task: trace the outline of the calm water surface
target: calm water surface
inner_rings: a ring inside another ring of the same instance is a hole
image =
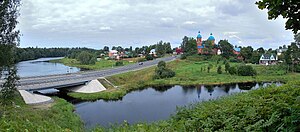
[[[55,57],[53,58],[42,58],[34,60],[24,61],[17,63],[18,74],[20,77],[39,76],[47,75],[60,74],[71,73],[80,71],[80,68],[72,67],[67,66],[60,63],[52,63],[48,62],[49,60],[60,59],[64,57]]]
[[[184,106],[192,103],[204,101],[240,92],[244,92],[266,86],[272,84],[272,83],[240,83],[238,84],[220,85],[208,86],[204,85],[196,86],[181,86],[157,87],[151,87],[141,90],[134,91],[128,94],[121,99],[116,101],[108,101],[100,100],[93,102],[83,102],[79,100],[73,99],[69,97],[63,92],[59,92],[57,96],[64,98],[75,105],[76,109],[75,113],[79,115],[85,124],[86,128],[91,128],[97,125],[101,125],[108,128],[112,124],[120,124],[124,122],[125,119],[129,124],[141,122],[151,122],[170,118],[170,115],[175,114],[176,110],[176,107]],[[278,86],[282,83],[273,83]]]

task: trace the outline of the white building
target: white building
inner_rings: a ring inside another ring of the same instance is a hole
[[[259,61],[259,64],[264,65],[272,65],[277,64],[278,60],[278,57],[276,55],[270,54],[262,54],[262,55]]]

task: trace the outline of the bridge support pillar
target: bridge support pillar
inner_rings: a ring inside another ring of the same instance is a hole
[[[106,88],[96,79],[97,80],[93,80],[89,82],[85,85],[81,86],[77,86],[77,87],[71,89],[71,91],[81,93],[93,93],[100,92],[106,90]]]
[[[34,94],[29,92],[25,90],[18,90],[19,92],[26,104],[33,105],[37,105],[42,104],[49,103],[53,102],[53,99],[49,97],[37,94]]]

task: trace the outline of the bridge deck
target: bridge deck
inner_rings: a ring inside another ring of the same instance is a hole
[[[18,89],[21,90],[34,91],[53,88],[60,88],[79,85],[83,84],[92,80],[97,79],[101,77],[112,76],[110,75],[118,74],[131,71],[143,69],[149,67],[156,65],[159,61],[171,61],[175,60],[176,57],[168,57],[164,58],[160,58],[155,60],[143,62],[143,65],[135,64],[109,69],[96,71],[89,71],[76,73],[68,74],[53,75],[45,76],[29,77],[25,77],[20,79],[18,84]],[[0,84],[3,83],[3,80],[0,80]]]

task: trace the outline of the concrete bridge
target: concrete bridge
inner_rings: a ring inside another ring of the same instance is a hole
[[[81,72],[68,74],[64,74],[52,75],[44,76],[26,77],[20,78],[19,82],[17,85],[19,90],[25,101],[26,103],[26,97],[29,101],[33,98],[41,98],[36,100],[38,101],[33,101],[33,103],[27,103],[30,104],[38,104],[42,102],[48,102],[50,97],[46,98],[48,99],[40,97],[43,95],[40,95],[37,97],[31,92],[36,91],[48,89],[57,89],[69,87],[89,84],[92,80],[95,80],[99,78],[113,75],[127,72],[131,71],[138,70],[157,65],[159,61],[166,61],[166,62],[175,60],[177,56],[174,56],[170,57],[161,58],[154,60],[150,61],[142,62],[143,64],[138,63],[130,65],[103,70]],[[3,80],[0,80],[0,84],[3,83]],[[40,102],[38,100],[44,100]],[[102,85],[101,82],[100,85]]]

